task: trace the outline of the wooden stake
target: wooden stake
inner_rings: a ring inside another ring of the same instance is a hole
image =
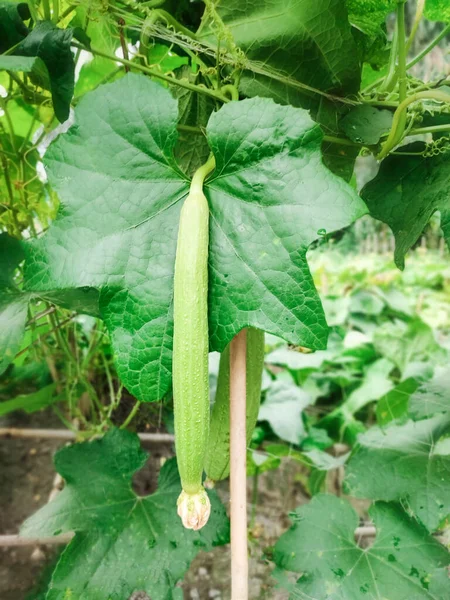
[[[248,559],[247,536],[247,497],[246,474],[246,330],[244,329],[232,340],[230,348],[230,484],[231,550],[231,573],[232,589],[231,600],[248,600]]]

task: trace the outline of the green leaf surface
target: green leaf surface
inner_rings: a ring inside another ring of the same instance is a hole
[[[372,37],[378,36],[388,14],[396,9],[398,0],[346,0],[347,9],[349,14],[349,19],[352,25],[364,33]]]
[[[74,32],[73,28],[59,29],[49,21],[40,21],[15,50],[15,54],[26,57],[39,57],[46,66],[50,79],[50,87],[55,115],[60,122],[64,122],[68,118],[74,89],[74,81],[75,65],[73,55],[70,47]],[[39,85],[43,85],[43,81],[38,81]]]
[[[98,290],[100,311],[110,332],[120,376],[129,390],[141,400],[158,400],[170,387],[173,318],[172,313],[173,272],[180,205],[190,186],[173,159],[173,148],[176,140],[177,104],[166,89],[142,76],[131,75],[91,93],[76,107],[76,126],[57,139],[45,156],[50,183],[63,201],[58,218],[43,237],[28,245],[27,288],[63,297],[68,291]],[[216,169],[204,188],[210,205],[209,309],[211,349],[221,351],[239,330],[250,325],[279,336],[291,343],[317,349],[325,348],[328,331],[321,306],[306,260],[306,250],[322,228],[330,231],[343,227],[365,212],[364,206],[349,186],[325,169],[320,160],[321,132],[304,110],[278,106],[268,99],[256,99],[229,103],[211,117],[207,133],[210,147],[216,157]]]
[[[361,105],[352,109],[340,122],[340,128],[346,134],[348,138],[354,142],[369,145],[376,145],[380,140],[382,135],[390,130],[392,124],[393,114],[391,111],[377,109],[368,105]]]
[[[278,380],[273,383],[268,390],[264,402],[259,409],[258,421],[267,421],[276,435],[281,439],[293,444],[299,445],[301,440],[305,437],[305,429],[302,418],[302,412],[311,402],[310,396],[300,388],[293,384]]]
[[[361,195],[373,217],[387,224],[393,231],[396,242],[394,258],[398,267],[403,270],[405,262],[405,255],[421,235],[431,216],[437,211],[441,211],[441,224],[447,244],[450,244],[450,152],[433,157],[392,155],[383,160],[378,175],[363,188]],[[425,151],[425,144],[420,141],[400,148],[399,152],[419,153]]]
[[[381,314],[386,303],[370,290],[360,290],[351,295],[350,300],[350,313],[359,313],[372,316],[377,316]]]
[[[350,414],[354,414],[369,403],[378,399],[392,389],[393,384],[389,377],[390,374],[394,368],[394,364],[389,360],[385,358],[381,358],[367,367],[364,374],[364,379],[361,386],[352,392],[344,404],[345,408]]]
[[[14,274],[18,266],[24,257],[23,249],[19,241],[5,233],[0,233],[0,375],[4,372],[13,359],[19,348],[25,329],[28,308],[29,294],[24,294],[18,291],[14,284]]]
[[[236,44],[245,54],[248,59],[256,64],[258,70],[274,72],[277,78],[273,79],[262,74],[245,72],[241,80],[241,90],[248,96],[269,96],[282,103],[300,106],[306,101],[300,84],[305,84],[321,90],[331,90],[349,93],[359,90],[359,66],[356,46],[352,36],[343,0],[247,0],[244,4],[239,0],[229,0],[218,5],[218,13],[231,33]]]
[[[437,21],[450,22],[450,6],[447,0],[426,0],[425,9],[425,17],[432,21]]]
[[[407,323],[402,321],[388,322],[377,328],[373,337],[373,343],[377,352],[381,355],[387,358],[397,365],[401,372],[405,372],[409,364],[415,362],[432,360],[442,364],[447,358],[447,351],[436,342],[433,331],[426,323],[417,318]]]
[[[427,418],[432,416],[437,413],[450,412],[450,370],[447,368],[436,373],[432,379],[422,384],[413,394],[410,398],[408,408],[409,414],[415,419]]]
[[[411,510],[414,515],[421,520],[430,531],[437,529],[440,523],[450,512],[450,456],[441,455],[437,453],[435,446],[440,437],[450,430],[450,419],[448,414],[416,422],[410,421],[402,425],[392,424],[384,428],[375,427],[359,436],[356,450],[348,462],[346,472],[346,485],[348,492],[354,496],[386,501],[400,501]]]
[[[0,70],[6,70],[16,72],[24,72],[28,73],[32,72],[39,80],[44,81],[49,76],[45,65],[39,57],[35,57],[17,56],[7,55],[5,56],[0,56]]]
[[[184,529],[176,513],[176,503],[180,490],[180,481],[174,459],[167,461],[161,470],[157,490],[150,496],[142,497],[135,494],[131,487],[131,476],[145,464],[148,455],[141,449],[138,436],[122,430],[111,430],[102,439],[75,445],[60,450],[55,457],[55,467],[67,482],[64,490],[50,503],[46,505],[24,523],[20,532],[23,537],[51,536],[61,532],[77,532],[57,563],[46,600],[66,600],[69,596],[86,600],[104,600],[108,598],[128,598],[135,591],[145,591],[154,600],[166,600],[171,597],[176,583],[182,578],[190,563],[200,550],[209,551],[214,546],[228,542],[229,528],[225,510],[214,492],[210,493],[212,512],[208,524],[199,532]]]
[[[76,13],[70,24],[74,27],[83,27],[89,37],[92,47],[100,51],[110,55],[114,55],[116,50],[120,45],[117,23],[113,22],[108,13],[102,12],[100,5],[90,5],[87,9],[87,5],[79,5],[76,9]],[[96,55],[92,59],[92,60],[84,64],[81,69],[78,79],[75,85],[75,96],[81,97],[89,91],[94,89],[107,78],[112,76],[118,69],[118,65],[112,60]]]
[[[214,102],[210,97],[187,90],[179,86],[173,85],[171,90],[175,98],[178,98],[179,116],[179,125],[184,126],[206,129],[209,118],[214,109]],[[190,176],[203,164],[207,161],[210,152],[207,141],[205,136],[200,133],[196,134],[191,131],[186,131],[181,128],[175,147],[174,152],[175,157],[178,163],[185,173]],[[196,85],[205,84],[199,74],[194,74],[189,66],[180,70],[180,75]]]
[[[0,374],[2,374],[13,360],[20,347],[21,341],[24,335],[28,309],[29,294],[0,292]]]
[[[446,549],[431,537],[425,529],[407,515],[399,506],[379,503],[371,507],[370,514],[378,531],[374,544],[367,548],[361,548],[355,543],[354,533],[358,523],[358,516],[348,502],[331,495],[319,494],[314,497],[309,504],[300,507],[290,515],[294,525],[277,541],[273,557],[279,569],[275,574],[282,586],[291,591],[290,600],[356,600],[361,598],[387,600],[444,600],[450,590],[445,566],[450,562],[450,556]],[[302,575],[296,583],[289,583],[282,570],[292,571]]]
[[[29,414],[30,414],[57,402],[64,400],[67,397],[65,393],[57,395],[55,393],[55,384],[51,384],[39,390],[30,394],[20,395],[12,399],[0,403],[0,416],[3,416],[17,410],[22,410]]]
[[[330,357],[330,353],[326,351],[320,351],[312,353],[303,353],[286,347],[282,347],[276,349],[268,354],[265,358],[265,363],[282,366],[294,371],[301,370],[318,370],[326,360]]]
[[[411,395],[417,390],[419,383],[416,379],[411,377],[401,382],[393,389],[379,399],[376,408],[377,422],[381,425],[385,425],[393,420],[398,419],[407,413],[408,409],[408,402]]]
[[[344,403],[333,410],[320,421],[320,426],[326,428],[348,442],[353,444],[357,435],[365,428],[354,416],[369,403],[377,400],[388,392],[394,386],[389,376],[394,367],[392,362],[384,358],[382,358],[369,365],[365,370],[364,374],[364,378],[361,385],[352,391]]]
[[[23,21],[31,17],[27,3],[5,2],[0,2],[0,55],[20,42],[28,35],[28,29]]]
[[[14,288],[14,274],[19,264],[24,258],[24,252],[20,241],[5,233],[0,233],[0,292],[5,290],[5,288]]]
[[[352,179],[356,158],[360,152],[360,147],[331,142],[323,140],[322,147],[323,162],[331,171],[348,182]],[[342,132],[339,126],[339,122],[342,118],[349,111],[349,107],[344,104],[339,104],[322,97],[319,102],[312,112],[314,120],[319,123],[325,135],[333,137],[342,137]]]

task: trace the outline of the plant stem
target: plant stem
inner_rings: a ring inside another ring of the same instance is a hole
[[[72,12],[76,9],[78,5],[74,4],[68,6],[59,17],[59,21],[63,20],[65,18]]]
[[[450,132],[450,123],[445,125],[440,125],[425,127],[413,129],[410,131],[410,135],[419,135],[431,133],[448,132]]]
[[[418,54],[406,65],[406,69],[408,70],[416,64],[434,48],[446,35],[450,33],[450,24],[448,24],[437,37],[433,40]]]
[[[42,4],[44,11],[44,19],[50,21],[51,19],[51,11],[50,7],[49,0],[42,0]]]
[[[136,415],[140,407],[141,404],[142,403],[138,400],[133,407],[128,416],[125,420],[120,427],[120,429],[125,429],[130,423]]]
[[[406,51],[405,28],[405,3],[400,3],[397,8],[398,36],[398,68],[397,68],[399,87],[399,99],[400,103],[406,98],[407,94],[406,65]]]
[[[410,69],[429,53],[446,35],[450,33],[450,23],[443,30],[435,39],[431,41],[429,45],[425,48],[410,61],[406,66],[406,70]],[[384,78],[382,77],[372,83],[362,90],[362,93],[367,93],[371,90],[376,87],[383,82]]]
[[[193,176],[190,188],[191,191],[195,191],[201,193],[203,192],[203,185],[206,178],[215,168],[215,157],[211,154],[208,159],[207,162],[197,169]]]
[[[39,18],[36,5],[34,0],[28,0],[28,2],[27,3],[30,11],[31,17],[35,24],[38,22]]]
[[[223,86],[220,88],[222,93],[226,94],[228,93],[233,101],[238,101],[239,99],[239,94],[238,89],[233,85],[230,84]]]
[[[256,511],[258,500],[258,493],[259,471],[259,467],[255,467],[255,472],[253,477],[252,500],[251,499],[252,509],[250,523],[250,530],[254,528],[256,516]]]
[[[379,81],[383,82],[379,89],[380,92],[387,92],[392,91],[395,85],[396,79],[396,61],[398,49],[398,20],[397,20],[392,40],[390,53],[388,67],[388,71],[385,77],[380,79]],[[372,85],[375,86],[375,81]]]
[[[403,133],[401,126],[408,106],[414,102],[424,99],[435,100],[441,102],[450,103],[450,95],[438,90],[426,91],[415,94],[408,97],[399,105],[394,114],[391,131],[382,149],[377,158],[380,160],[388,155],[388,154],[401,140]]]
[[[53,18],[52,16],[53,23],[57,24],[59,20],[59,0],[53,0]]]
[[[324,135],[323,137],[323,141],[326,142],[330,143],[334,143],[342,145],[355,147],[359,147],[363,146],[363,144],[359,144],[345,138],[336,137],[334,136]]]
[[[14,205],[14,198],[12,185],[10,177],[9,170],[8,160],[2,153],[1,158],[0,156],[3,169],[3,174],[9,199],[9,205],[8,207],[11,211],[15,229],[15,233],[20,239],[21,235],[21,231],[20,226],[17,215],[17,211]]]
[[[247,504],[246,473],[246,330],[244,329],[231,341],[230,350],[230,493],[231,545],[231,567],[232,589],[231,600],[248,600],[248,559],[247,536]]]
[[[202,93],[222,102],[226,103],[230,101],[227,97],[218,92],[199,85],[192,84],[185,80],[172,77],[138,63],[115,56],[110,55],[94,48],[88,49],[88,51],[95,55],[117,62],[145,73],[149,75],[160,79],[174,85],[177,85],[193,92]],[[72,47],[85,49],[83,46],[76,43],[72,43]]]
[[[406,53],[410,50],[422,18],[425,6],[425,0],[418,0],[414,20],[408,40],[406,46]]]

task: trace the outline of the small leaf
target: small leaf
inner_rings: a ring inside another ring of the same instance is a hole
[[[31,394],[20,395],[12,399],[0,403],[0,417],[14,411],[22,410],[29,414],[35,412],[55,403],[66,399],[66,394],[64,393],[57,395],[55,393],[55,384],[51,384]]]
[[[174,97],[178,99],[179,115],[179,124],[197,128],[206,129],[209,118],[214,109],[214,101],[207,96],[190,91],[172,84],[172,92]],[[206,138],[201,132],[197,133],[181,130],[178,137],[174,150],[174,154],[179,164],[185,173],[190,176],[207,160],[210,152]],[[200,74],[193,74],[190,68],[186,67],[180,70],[180,76],[198,85],[204,83]]]
[[[418,318],[407,323],[399,321],[393,322],[387,322],[376,329],[373,338],[373,343],[378,353],[395,363],[403,374],[405,372],[409,364],[414,362],[432,360],[438,363],[447,361],[447,351],[436,342],[432,329],[425,323]]]
[[[381,503],[372,506],[369,512],[376,526],[377,534],[374,544],[368,548],[359,548],[355,542],[354,533],[358,523],[358,517],[348,502],[331,495],[319,494],[314,497],[309,504],[299,507],[291,516],[294,525],[276,542],[274,560],[280,570],[275,574],[281,585],[291,591],[291,600],[350,600],[375,598],[390,600],[443,600],[448,594],[448,576],[445,568],[450,562],[450,554],[415,521],[407,516],[399,506]],[[302,574],[296,583],[289,583],[281,569]]]
[[[28,35],[28,29],[23,21],[30,18],[30,12],[27,3],[4,2],[0,2],[0,54],[2,54],[17,44]]]
[[[435,375],[432,380],[424,383],[414,392],[410,398],[408,407],[410,415],[415,419],[427,418],[442,412],[446,413],[450,412],[450,369],[439,370]]]
[[[311,402],[310,396],[296,385],[290,384],[283,381],[275,381],[268,389],[265,400],[259,409],[258,421],[267,421],[276,435],[281,439],[299,446],[301,440],[305,437],[305,430],[302,418],[302,412]]]
[[[45,65],[39,57],[31,57],[7,55],[5,56],[0,56],[0,70],[6,70],[15,72],[19,71],[20,72],[32,73],[39,81],[44,82],[48,81],[48,73]]]
[[[370,498],[374,500],[393,501],[400,501],[411,510],[414,515],[421,520],[430,531],[437,529],[440,523],[450,512],[450,481],[448,475],[450,468],[450,456],[438,455],[435,445],[444,434],[450,431],[450,415],[447,414],[416,422],[410,421],[402,425],[392,424],[384,428],[375,427],[358,437],[358,446],[348,462],[346,473],[346,487],[349,493],[357,497]]]
[[[30,294],[18,291],[14,283],[14,274],[18,266],[25,256],[20,242],[3,232],[0,236],[0,374],[2,374],[13,360],[20,346],[24,334]]]
[[[229,531],[225,510],[214,492],[210,493],[212,511],[209,523],[199,532],[185,530],[176,514],[176,503],[181,484],[174,459],[167,461],[160,471],[158,489],[151,496],[138,497],[131,488],[131,477],[146,463],[147,455],[141,448],[138,436],[122,430],[111,430],[102,439],[75,445],[61,450],[55,456],[56,469],[67,481],[64,490],[53,500],[25,522],[20,533],[25,537],[53,536],[57,532],[75,531],[76,535],[64,551],[55,569],[46,600],[66,600],[68,589],[75,599],[92,600],[120,597],[126,599],[136,590],[143,590],[154,600],[168,600],[176,584],[183,576],[193,558],[202,550],[207,551],[216,545],[227,543]]]
[[[385,304],[380,298],[369,290],[360,290],[350,296],[350,313],[359,313],[372,316],[377,316],[381,314],[384,308]]]
[[[304,353],[284,347],[281,347],[274,350],[265,357],[265,363],[282,366],[294,371],[301,370],[318,370],[327,359],[330,358],[330,353],[326,351],[321,351],[310,353]]]
[[[20,262],[24,260],[24,252],[20,241],[10,236],[6,233],[0,233],[0,291],[6,288],[10,288],[14,289],[14,274]]]
[[[441,211],[441,224],[447,244],[450,244],[450,152],[431,157],[418,155],[426,149],[424,142],[416,142],[398,149],[402,153],[415,153],[417,156],[392,155],[383,160],[378,175],[363,188],[361,195],[373,217],[387,224],[393,231],[396,242],[394,258],[398,267],[403,270],[405,263],[405,255],[420,237],[431,216],[437,211]]]
[[[395,10],[397,5],[398,0],[365,0],[346,0],[347,9],[348,9],[350,22],[358,29],[372,37],[376,37],[379,33],[386,20],[387,15]]]
[[[75,67],[73,55],[70,47],[74,32],[72,28],[60,29],[48,21],[40,21],[15,50],[16,55],[28,57],[39,57],[46,66],[50,80],[50,87],[55,114],[59,121],[63,122],[68,118],[74,89],[74,81]],[[42,85],[42,81],[37,82]]]
[[[393,389],[379,399],[376,409],[377,420],[380,425],[385,425],[391,421],[398,419],[406,414],[408,409],[408,402],[411,395],[415,392],[419,385],[419,381],[414,378],[408,378],[400,383]]]
[[[4,293],[0,291],[0,374],[2,374],[13,360],[20,347],[21,342],[24,334],[30,296],[29,294],[13,293]]]
[[[391,111],[377,109],[368,105],[361,105],[352,109],[340,122],[340,127],[350,140],[354,142],[369,145],[373,145],[378,144],[382,135],[390,130],[392,124],[393,114]]]

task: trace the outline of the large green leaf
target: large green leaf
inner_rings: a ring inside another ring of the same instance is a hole
[[[28,245],[27,283],[30,289],[62,296],[70,290],[98,289],[100,310],[111,335],[119,373],[128,389],[142,400],[160,399],[170,386],[173,319],[172,314],[173,271],[180,204],[187,194],[189,183],[174,162],[173,149],[176,140],[177,104],[167,90],[142,76],[130,75],[114,83],[98,89],[81,102],[76,112],[76,126],[54,143],[45,157],[50,182],[63,201],[58,219],[44,237]],[[205,188],[211,210],[209,271],[210,335],[212,349],[221,351],[241,328],[251,325],[284,338],[289,342],[320,350],[326,346],[327,329],[323,313],[306,261],[306,250],[322,229],[329,231],[342,228],[366,210],[352,189],[322,166],[320,154],[321,132],[304,110],[278,106],[269,99],[258,99],[229,103],[211,117],[207,132],[210,147],[216,158],[216,169]]]
[[[7,2],[0,2],[0,54],[2,54],[25,38],[28,33],[28,29],[23,21],[31,17],[27,3],[18,3],[5,1]]]
[[[331,495],[318,494],[309,504],[300,507],[290,515],[294,525],[277,541],[273,558],[280,570],[276,574],[282,586],[291,591],[290,600],[357,600],[361,599],[398,600],[443,600],[448,596],[449,584],[445,567],[450,561],[450,556],[446,549],[431,537],[425,529],[406,515],[399,506],[380,503],[371,507],[370,514],[376,526],[377,534],[374,544],[368,548],[362,549],[355,543],[354,533],[358,523],[358,516],[348,502]],[[297,583],[291,583],[280,569],[297,572],[301,576]]]
[[[59,29],[51,21],[41,21],[19,45],[14,54],[29,57],[39,57],[47,68],[50,80],[50,87],[55,114],[59,121],[63,122],[68,118],[74,89],[74,79],[75,67],[74,58],[70,47],[74,32],[74,28]],[[44,85],[40,79],[37,83]]]
[[[437,413],[444,412],[450,412],[450,369],[447,368],[446,370],[437,372],[431,381],[426,382],[421,385],[410,398],[408,408],[410,413],[413,418],[418,419],[430,417]]]
[[[416,422],[410,421],[402,425],[392,424],[384,428],[375,427],[358,437],[358,445],[347,466],[346,485],[349,492],[355,496],[387,501],[402,501],[424,524],[431,531],[436,529],[441,521],[450,514],[450,455],[439,455],[435,446],[440,437],[450,430],[450,418],[448,414]]]
[[[331,90],[348,93],[356,92],[359,88],[359,67],[356,47],[348,21],[345,4],[343,0],[234,0],[228,0],[218,5],[218,11],[224,23],[231,33],[236,44],[245,54],[248,59],[255,62],[260,70],[274,72],[278,78],[292,80],[292,85],[260,74],[246,72],[241,80],[241,89],[248,96],[269,96],[280,102],[299,106],[305,102],[304,91],[294,84],[299,82],[323,90]]]
[[[225,510],[214,492],[210,492],[212,510],[209,523],[199,532],[184,529],[176,513],[176,503],[180,488],[180,481],[174,459],[167,461],[160,472],[157,492],[145,497],[137,496],[131,486],[132,475],[146,463],[147,455],[141,448],[138,436],[125,431],[111,430],[102,439],[75,445],[61,450],[55,456],[56,469],[65,478],[66,486],[62,492],[25,522],[20,535],[27,537],[51,536],[63,532],[75,531],[76,535],[67,547],[57,565],[46,600],[66,600],[69,596],[86,600],[104,600],[108,598],[128,598],[135,591],[146,591],[153,600],[166,600],[172,597],[173,587],[183,576],[190,563],[200,550],[210,551],[214,545],[227,543],[229,528]]]
[[[441,226],[448,245],[450,241],[450,152],[433,157],[396,155],[391,155],[383,161],[377,176],[364,187],[361,194],[373,217],[389,225],[395,236],[396,244],[394,257],[398,267],[404,269],[405,255],[419,238],[432,215],[437,211],[441,211]],[[416,142],[400,149],[400,153],[418,153],[425,150],[424,142]]]

